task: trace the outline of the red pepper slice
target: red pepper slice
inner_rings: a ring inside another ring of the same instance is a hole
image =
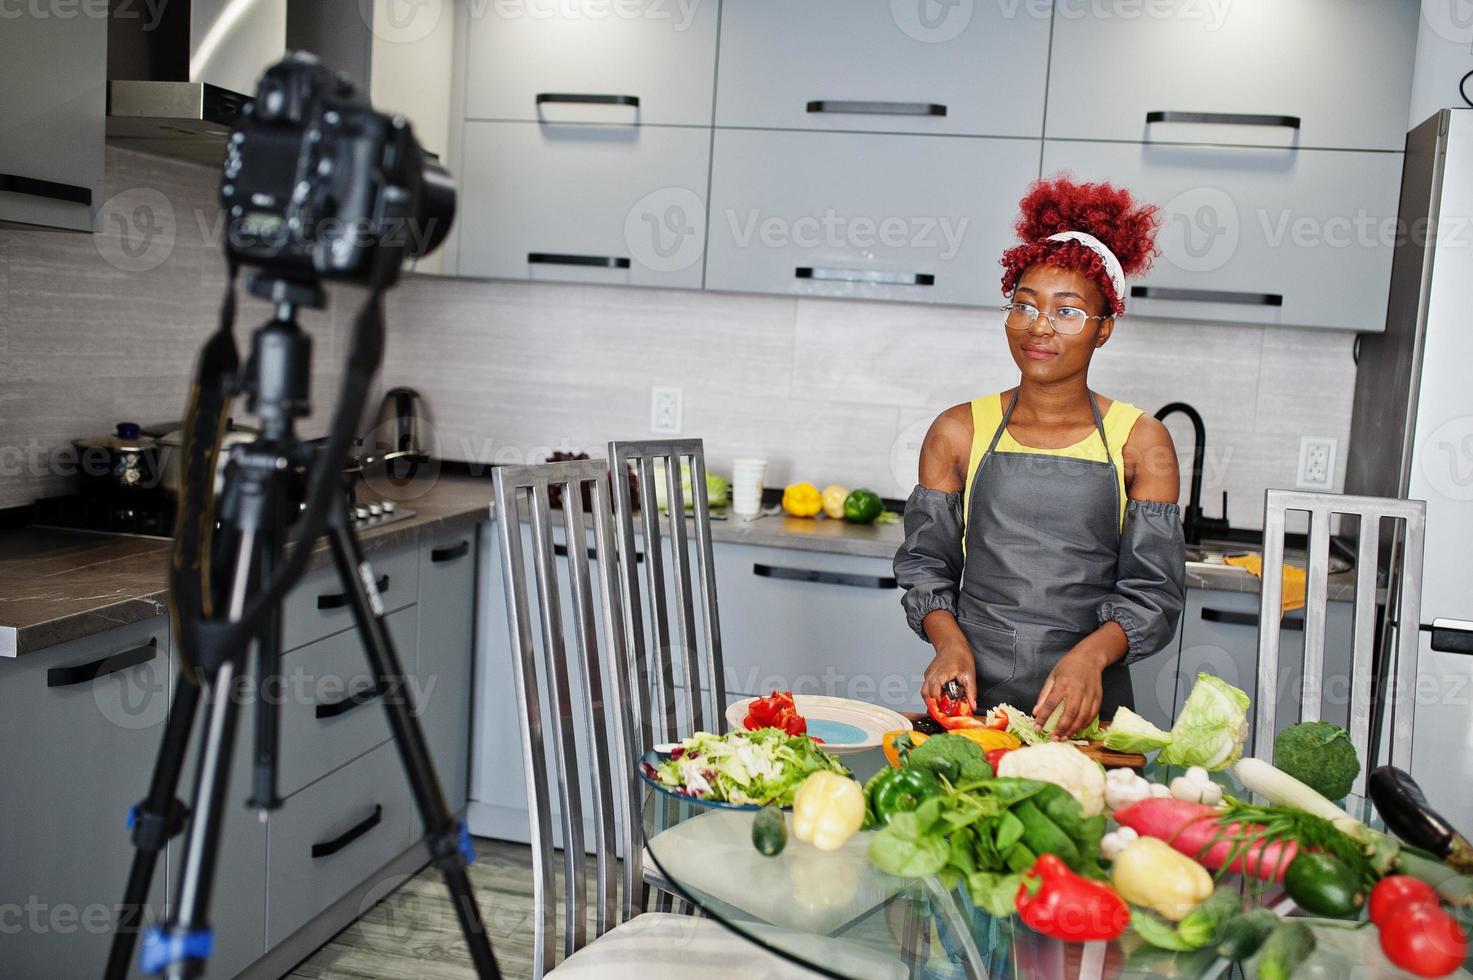
[[[1128,907],[1118,894],[1107,885],[1087,879],[1075,873],[1056,855],[1046,853],[1039,856],[1033,867],[1025,874],[1015,899],[1020,919],[1034,931],[1069,942],[1082,942],[1113,939],[1119,936],[1129,923],[1130,913]]]
[[[931,717],[946,730],[955,730],[965,728],[988,728],[985,722],[972,716],[970,706],[965,700],[957,701],[945,695],[939,698],[924,698]]]
[[[781,692],[774,690],[770,696],[754,699],[749,703],[748,712],[743,721],[744,728],[751,730],[768,727],[779,728],[790,736],[807,733],[806,721],[798,712],[791,692]]]

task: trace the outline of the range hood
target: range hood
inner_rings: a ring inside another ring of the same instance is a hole
[[[169,0],[160,3],[143,0],[110,0],[107,139],[111,144],[138,151],[214,165],[220,163],[226,139],[263,70],[283,57],[286,50],[287,0]]]

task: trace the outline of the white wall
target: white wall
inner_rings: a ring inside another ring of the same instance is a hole
[[[1468,106],[1459,90],[1459,81],[1473,69],[1473,0],[1422,0],[1422,18],[1419,29],[1408,128],[1418,125],[1435,112],[1443,108]],[[1468,94],[1473,96],[1473,79],[1469,79]]]

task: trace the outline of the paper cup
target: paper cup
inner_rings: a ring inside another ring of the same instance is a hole
[[[732,477],[732,512],[741,517],[750,517],[758,515],[761,511],[765,476],[768,464],[767,460],[742,458],[733,460]]]

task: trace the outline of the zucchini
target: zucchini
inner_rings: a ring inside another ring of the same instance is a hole
[[[1263,945],[1262,954],[1257,965],[1257,976],[1265,980],[1289,980],[1297,969],[1313,952],[1316,944],[1313,934],[1307,925],[1299,921],[1283,920],[1273,931]]]
[[[1377,811],[1394,834],[1407,843],[1430,851],[1454,869],[1464,873],[1473,873],[1473,845],[1440,814],[1430,807],[1420,787],[1409,773],[1390,765],[1376,768],[1369,773],[1368,790]]]
[[[1229,919],[1223,929],[1223,937],[1216,950],[1219,956],[1227,960],[1241,961],[1250,958],[1262,945],[1278,924],[1279,918],[1271,909],[1258,908]]]
[[[782,852],[787,842],[787,830],[783,811],[778,806],[768,806],[759,811],[753,819],[751,835],[754,847],[760,853],[767,856],[774,856]]]
[[[1314,915],[1335,918],[1352,918],[1357,916],[1365,901],[1365,894],[1357,875],[1342,862],[1333,856],[1322,852],[1300,851],[1285,870],[1284,885],[1289,897],[1304,910]]]

